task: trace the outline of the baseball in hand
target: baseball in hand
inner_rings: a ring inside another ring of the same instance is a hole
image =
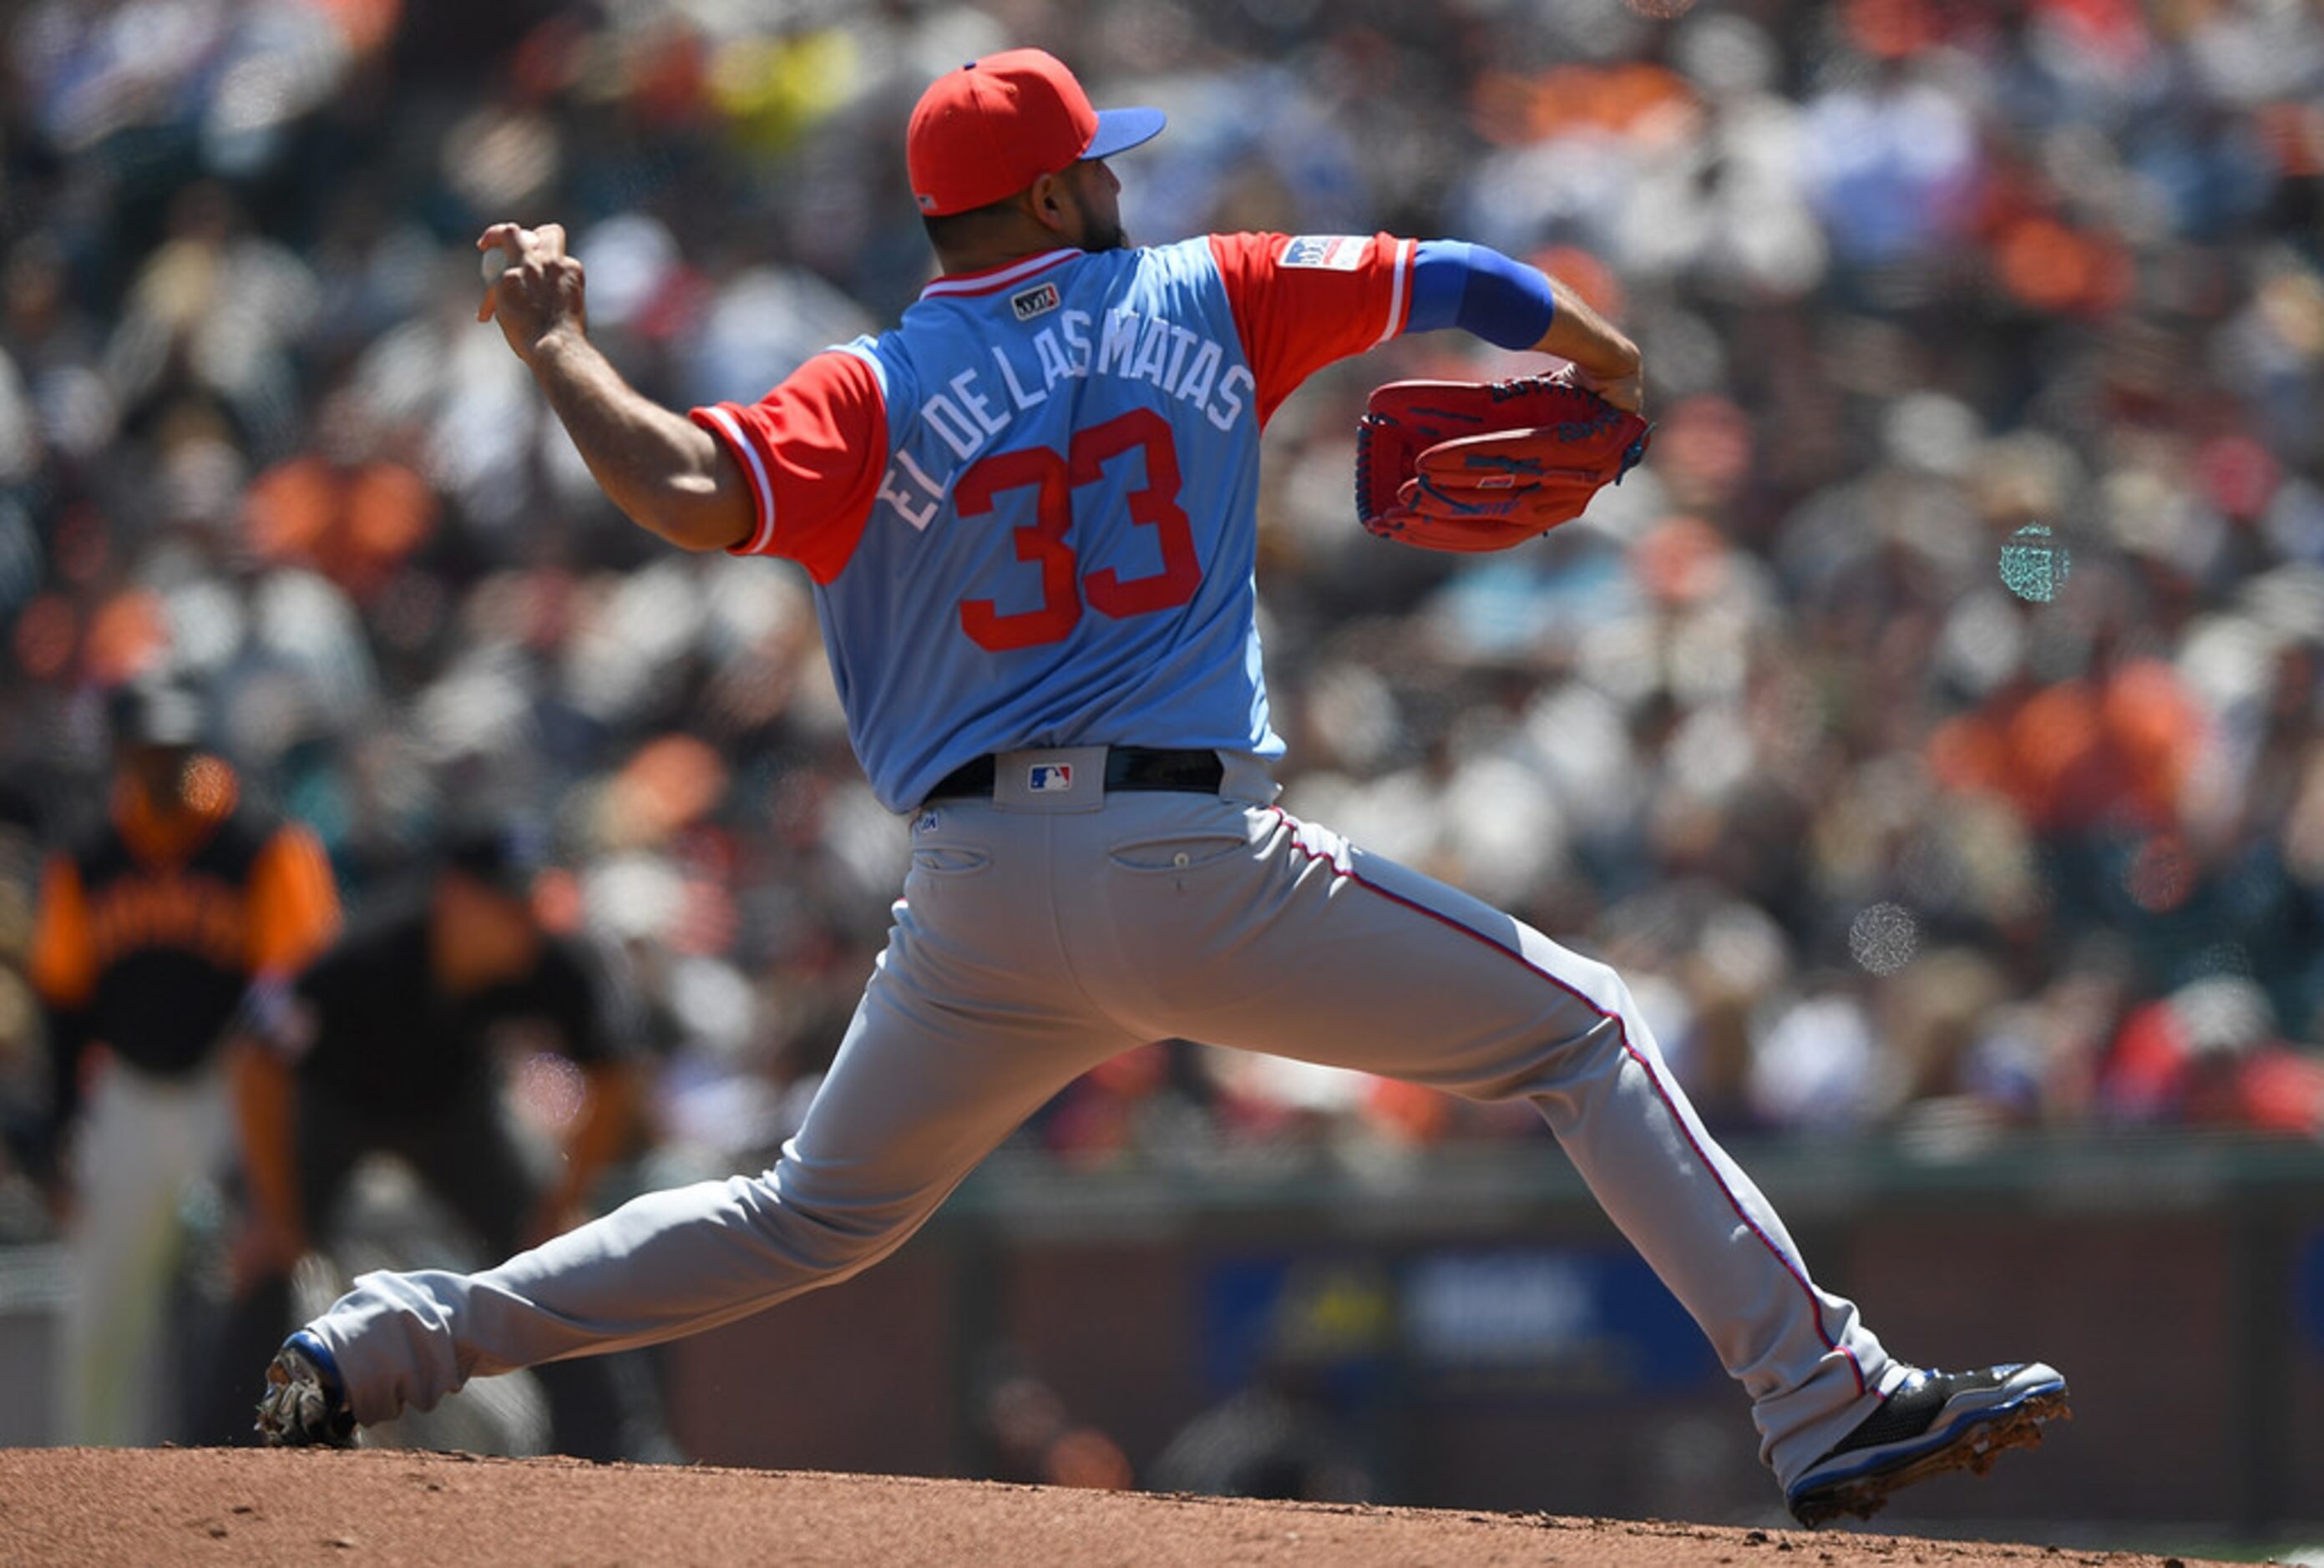
[[[488,286],[497,282],[503,272],[517,263],[509,250],[500,246],[494,246],[483,251],[480,255],[480,271],[483,281]]]

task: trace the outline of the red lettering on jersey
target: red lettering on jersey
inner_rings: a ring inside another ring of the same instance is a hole
[[[1042,602],[1036,609],[1002,614],[992,599],[963,600],[958,606],[962,630],[983,649],[998,652],[1061,641],[1079,624],[1084,601],[1115,620],[1175,608],[1192,600],[1204,576],[1188,516],[1177,502],[1182,475],[1168,421],[1151,409],[1135,409],[1097,426],[1075,431],[1067,455],[1038,447],[988,457],[968,470],[954,491],[956,514],[964,520],[989,513],[998,493],[1019,488],[1036,491],[1034,520],[1013,530],[1016,558],[1041,564]],[[1108,463],[1133,453],[1142,456],[1144,480],[1126,493],[1127,509],[1133,524],[1155,529],[1163,567],[1154,574],[1125,580],[1113,567],[1079,576],[1079,556],[1066,538],[1073,525],[1072,491],[1102,481]]]

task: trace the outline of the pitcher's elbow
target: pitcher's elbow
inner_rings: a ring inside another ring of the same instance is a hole
[[[634,522],[674,546],[691,552],[705,553],[728,549],[743,542],[750,535],[753,521],[747,509],[710,484],[677,481],[625,509]]]

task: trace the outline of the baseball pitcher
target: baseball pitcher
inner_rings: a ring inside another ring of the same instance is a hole
[[[1308,374],[1404,332],[1455,328],[1564,362],[1551,381],[1589,401],[1497,430],[1494,409],[1535,409],[1534,389],[1388,400],[1389,475],[1366,477],[1376,530],[1445,549],[1499,548],[1569,513],[1534,496],[1582,469],[1610,480],[1643,448],[1639,353],[1562,283],[1480,246],[1387,235],[1215,235],[1146,249],[1125,244],[1110,160],[1162,130],[1155,110],[1097,111],[1060,61],[1021,49],[971,62],[929,87],[908,128],[909,180],[942,269],[895,329],[822,352],[757,402],[667,411],[628,387],[587,337],[583,273],[557,226],[493,226],[477,243],[503,255],[482,307],[535,377],[605,492],[633,521],[682,548],[788,558],[808,572],[855,750],[881,800],[908,819],[912,859],[887,944],[820,1094],[772,1170],[649,1195],[483,1273],[375,1273],[289,1342],[271,1369],[260,1425],[281,1443],[337,1442],[485,1374],[654,1342],[721,1324],[868,1268],[899,1247],[990,1149],[1069,1081],[1118,1052],[1173,1036],[1355,1068],[1480,1099],[1526,1098],[1540,1111],[1600,1203],[1696,1320],[1750,1398],[1763,1455],[1803,1522],[1872,1510],[1897,1486],[2030,1443],[2067,1407],[2064,1379],[2038,1362],[1933,1373],[1889,1356],[1849,1302],[1819,1287],[1766,1199],[1702,1130],[1620,977],[1454,889],[1380,859],[1275,804],[1277,756],[1255,624],[1255,513],[1262,426]],[[1512,518],[1510,539],[1483,539],[1478,519]]]

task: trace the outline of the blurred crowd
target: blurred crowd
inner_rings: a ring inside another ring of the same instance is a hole
[[[564,222],[588,272],[591,328],[632,380],[672,406],[758,395],[813,350],[893,319],[931,266],[902,175],[904,116],[930,77],[988,50],[1037,42],[1073,62],[1100,99],[1165,107],[1169,134],[1118,163],[1133,239],[1240,228],[1454,235],[1539,262],[1596,300],[1646,350],[1654,451],[1585,521],[1504,557],[1435,558],[1370,538],[1351,518],[1351,429],[1365,390],[1396,375],[1499,376],[1526,363],[1451,333],[1406,340],[1319,377],[1270,428],[1260,585],[1288,807],[1471,889],[1625,971],[1708,1120],[1724,1134],[2185,1123],[2324,1134],[2324,10],[2307,0],[1708,0],[1671,22],[1605,0],[809,0],[454,6],[433,0],[27,0],[0,25],[0,1101],[38,1104],[41,1015],[20,969],[42,854],[103,797],[110,695],[161,672],[200,691],[208,741],[254,793],[318,835],[351,911],[385,892],[461,812],[484,807],[545,825],[565,869],[538,890],[551,922],[623,951],[650,1006],[656,1157],[691,1172],[761,1162],[794,1125],[881,941],[905,845],[850,757],[803,578],[788,567],[668,552],[611,511],[478,305],[475,235],[493,219]],[[1069,1165],[1203,1163],[1542,1133],[1538,1121],[1354,1076],[1167,1043],[1075,1084],[1022,1136]]]

